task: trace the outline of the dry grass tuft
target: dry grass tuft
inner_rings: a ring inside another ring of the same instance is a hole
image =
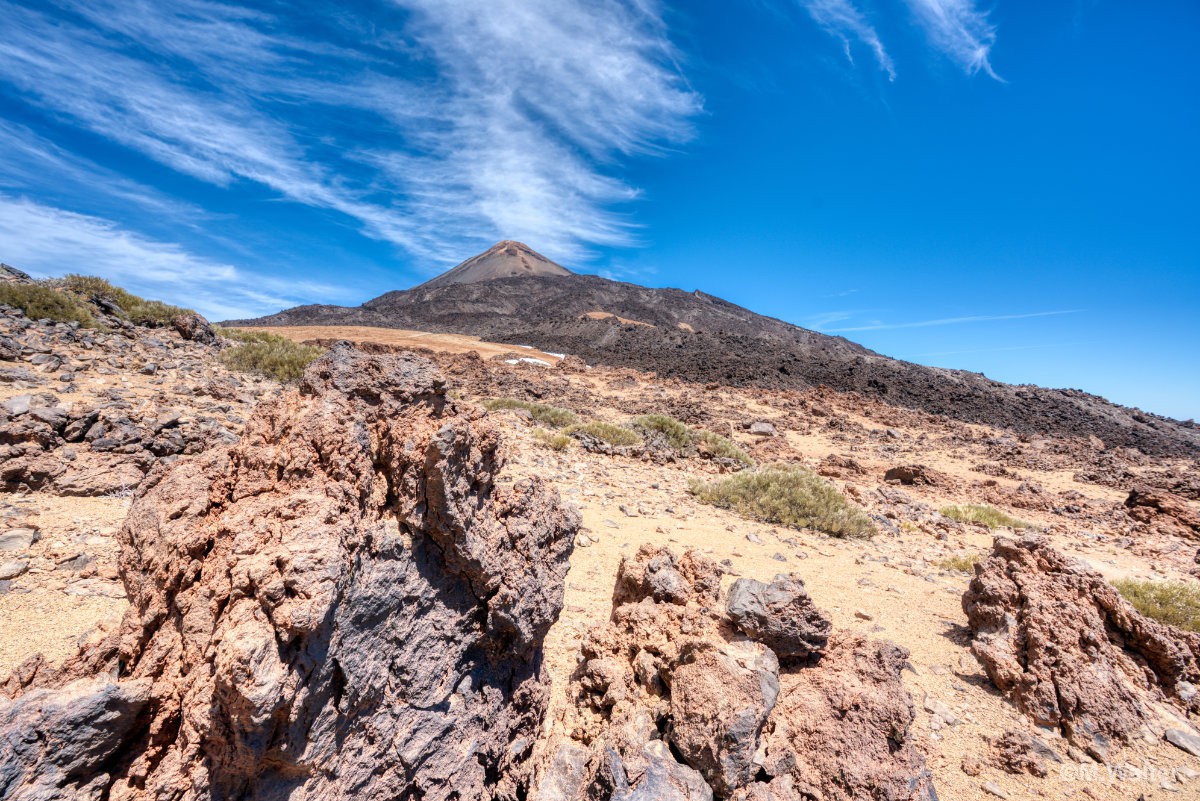
[[[47,319],[57,322],[67,323],[74,322],[84,327],[94,328],[98,324],[85,304],[73,294],[57,290],[42,284],[32,284],[1,282],[0,287],[0,304],[4,304],[20,309],[25,316],[33,320]]]
[[[695,432],[696,441],[704,446],[710,455],[719,458],[731,459],[751,468],[755,463],[737,444],[727,438],[707,430],[700,430]]]
[[[322,348],[300,344],[274,333],[241,329],[217,329],[220,335],[241,344],[221,351],[220,359],[228,369],[262,375],[281,381],[294,381],[301,377],[306,367],[315,359],[325,352]]]
[[[876,533],[875,524],[865,512],[853,506],[828,482],[809,469],[796,465],[771,465],[755,471],[745,471],[726,478],[710,482],[693,480],[690,491],[702,502],[734,511],[746,517],[795,528],[811,528],[837,537],[868,538]]]
[[[519,409],[528,411],[534,421],[553,428],[560,428],[574,424],[577,420],[576,415],[569,410],[549,405],[509,398],[483,400],[482,405],[490,411],[497,411]]]
[[[576,437],[583,435],[594,437],[615,447],[632,447],[642,443],[642,439],[638,433],[628,428],[598,421],[594,421],[583,424],[573,425],[564,430],[565,434]]]
[[[694,436],[692,430],[684,423],[669,416],[661,414],[651,414],[637,417],[632,421],[635,428],[648,432],[661,434],[671,448],[678,452],[690,451],[694,446]]]
[[[533,431],[533,438],[536,444],[541,447],[556,451],[564,451],[570,446],[572,439],[567,435],[557,432],[551,432],[540,428]]]
[[[1200,585],[1176,581],[1158,581],[1131,579],[1123,579],[1113,582],[1113,586],[1143,615],[1187,631],[1200,632]]]
[[[939,511],[942,515],[962,523],[981,523],[992,529],[1004,527],[1017,529],[1032,528],[1032,524],[1010,516],[1003,512],[993,507],[985,505],[962,505],[944,507]]]
[[[112,284],[101,277],[70,274],[63,279],[64,286],[71,291],[90,299],[103,299],[115,304],[130,321],[136,324],[147,326],[167,326],[179,315],[192,311],[155,300],[146,300]]]
[[[965,573],[974,573],[974,566],[983,560],[984,554],[974,553],[971,554],[957,554],[941,560],[937,563],[938,567],[944,570]]]

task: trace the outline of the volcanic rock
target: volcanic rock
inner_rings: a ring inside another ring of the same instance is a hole
[[[1053,549],[1044,537],[1031,535],[1018,540],[997,537],[990,557],[976,565],[976,574],[962,600],[973,636],[972,650],[994,685],[1039,725],[1059,728],[1068,740],[1098,759],[1104,759],[1113,741],[1128,742],[1144,726],[1162,718],[1155,706],[1164,702],[1194,713],[1200,710],[1198,696],[1180,691],[1200,681],[1200,636],[1141,616],[1102,576]]]
[[[899,676],[908,654],[896,646],[842,633],[821,641],[827,622],[814,611],[798,577],[780,577],[774,584],[743,585],[741,601],[720,603],[721,567],[693,550],[678,558],[667,549],[646,545],[619,565],[611,621],[588,632],[580,646],[584,660],[571,685],[574,704],[564,725],[571,737],[551,738],[540,764],[535,801],[579,801],[614,798],[729,798],[741,801],[800,801],[807,798],[918,801],[936,798],[923,759],[908,735],[916,712]],[[802,666],[782,670],[768,644],[737,634],[726,608],[755,610],[742,619],[758,621],[747,634],[785,641],[800,620],[815,630],[803,635],[813,656]],[[778,595],[779,604],[750,602],[756,594],[760,600]],[[701,777],[703,789],[691,782]]]
[[[728,597],[726,611],[733,624],[746,635],[770,647],[782,662],[804,659],[824,651],[833,624],[815,605],[807,593],[802,579],[795,574],[777,575],[772,583],[766,584],[753,579],[739,578],[731,586]]]
[[[528,755],[544,714],[548,681],[540,667],[542,639],[560,611],[568,556],[580,518],[537,479],[499,487],[499,435],[482,411],[448,399],[434,367],[416,356],[366,356],[345,345],[310,365],[299,388],[260,405],[237,444],[154,469],[138,493],[121,534],[121,568],[131,605],[119,632],[55,671],[34,660],[5,685],[15,700],[0,703],[0,743],[48,729],[58,738],[0,754],[0,775],[7,797],[50,798],[37,788],[54,787],[58,798],[156,799],[336,797],[513,799],[526,796]],[[90,672],[118,677],[84,686],[74,683]],[[81,727],[70,717],[115,706]]]
[[[778,661],[773,652],[759,643],[728,643],[719,648],[708,644],[690,646],[682,656],[682,663],[671,674],[671,742],[683,757],[685,762],[700,772],[717,795],[725,797],[735,788],[747,785],[759,769],[754,760],[760,734],[779,694]]]
[[[215,344],[219,341],[217,334],[205,318],[193,311],[175,316],[172,321],[173,326],[183,339],[204,344]]]
[[[944,477],[933,470],[923,465],[905,465],[891,468],[884,474],[884,480],[890,482],[897,482],[903,485],[918,485],[937,486],[944,483]]]
[[[1187,536],[1200,537],[1200,513],[1193,510],[1185,499],[1166,490],[1142,485],[1134,488],[1125,501],[1125,506],[1132,517],[1143,522],[1153,522],[1157,520],[1164,519],[1175,525]]]

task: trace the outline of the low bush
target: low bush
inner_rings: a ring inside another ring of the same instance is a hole
[[[737,444],[727,438],[707,430],[700,430],[695,432],[696,441],[703,444],[711,455],[718,458],[732,459],[748,467],[753,466],[754,462]]]
[[[975,565],[983,560],[983,555],[978,553],[971,554],[957,554],[941,560],[937,563],[938,567],[944,570],[967,573],[973,573]]]
[[[568,448],[572,440],[569,436],[561,433],[547,431],[543,429],[536,429],[533,433],[533,438],[536,444],[545,448],[556,451],[562,451]]]
[[[136,324],[148,326],[164,326],[170,324],[176,316],[192,311],[155,300],[146,300],[119,287],[100,277],[69,274],[63,278],[64,285],[71,291],[90,299],[104,299],[117,306],[130,321]]]
[[[223,350],[220,355],[221,362],[231,370],[262,375],[281,381],[292,381],[301,377],[308,364],[325,352],[322,348],[297,343],[280,335],[269,332],[240,329],[217,329],[221,336],[239,343],[237,346]]]
[[[1032,524],[1012,517],[993,507],[985,505],[960,505],[941,508],[940,513],[949,518],[964,523],[982,523],[990,529],[1005,527],[1017,529],[1026,528],[1031,528]]]
[[[19,309],[29,318],[34,320],[45,319],[66,323],[75,322],[84,327],[96,327],[96,321],[87,306],[73,294],[57,290],[42,284],[0,282],[0,304],[5,304]]]
[[[746,517],[795,528],[811,528],[837,537],[868,538],[876,533],[875,525],[868,515],[852,505],[828,482],[809,469],[795,465],[771,465],[755,471],[744,471],[729,477],[710,482],[694,480],[690,486],[691,492],[702,502],[734,511]]]
[[[662,434],[668,444],[673,449],[680,452],[687,451],[693,447],[695,438],[691,429],[684,423],[666,415],[658,414],[651,414],[638,417],[633,420],[633,427],[649,432]]]
[[[631,429],[620,426],[598,421],[594,421],[583,424],[571,425],[562,433],[575,437],[582,435],[590,436],[616,447],[631,447],[639,444],[643,441],[639,434]]]
[[[555,428],[560,428],[573,424],[577,421],[576,415],[569,410],[559,407],[516,399],[504,398],[483,401],[482,405],[490,411],[520,409],[528,411],[533,421]]]
[[[1200,632],[1200,585],[1175,581],[1156,581],[1132,579],[1123,579],[1113,582],[1113,586],[1143,615],[1173,626],[1193,632]]]

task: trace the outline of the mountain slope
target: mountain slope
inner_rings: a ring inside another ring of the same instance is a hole
[[[1200,433],[1193,425],[1115,405],[1082,391],[1001,384],[974,373],[928,367],[884,357],[843,338],[825,335],[766,317],[704,293],[649,288],[588,275],[567,274],[496,278],[468,283],[424,284],[410,290],[389,292],[358,307],[302,306],[256,320],[233,321],[238,325],[366,325],[474,335],[487,340],[531,345],[545,351],[576,354],[590,363],[629,367],[692,383],[773,388],[800,388],[821,385],[883,398],[892,403],[965,421],[1001,426],[1026,436],[1050,433],[1081,437],[1096,436],[1109,446],[1135,447],[1155,455],[1200,453]]]
[[[520,242],[505,240],[421,285],[415,289],[427,289],[462,283],[473,283],[507,277],[528,276],[562,276],[573,275],[571,271],[547,258]]]

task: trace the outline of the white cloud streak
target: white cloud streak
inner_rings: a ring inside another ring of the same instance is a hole
[[[399,0],[372,8],[368,18],[310,16],[295,21],[205,0],[162,3],[145,0],[64,0],[65,17],[1,1],[7,33],[0,41],[0,77],[45,111],[187,175],[222,187],[250,181],[285,199],[347,215],[366,233],[428,258],[461,257],[464,246],[522,237],[557,258],[581,258],[590,246],[632,243],[633,229],[614,207],[638,195],[618,177],[620,159],[684,140],[701,100],[684,85],[655,0]]]
[[[868,21],[863,12],[849,0],[799,0],[801,6],[805,9],[815,22],[842,42],[847,59],[853,64],[851,40],[856,40],[871,50],[879,66],[888,76],[889,80],[895,81],[896,75],[895,67],[876,30]]]
[[[986,13],[979,10],[973,0],[905,0],[933,46],[972,75],[982,71],[994,79],[1002,80],[995,72],[990,62],[990,51],[996,40],[996,29],[989,21]]]
[[[936,319],[903,323],[875,323],[861,326],[824,329],[828,332],[836,333],[917,328],[973,323],[1002,321],[1057,316],[1077,313],[1082,310],[1058,310],[1051,311],[1017,314],[993,315],[978,315]]]
[[[335,300],[344,298],[344,290],[336,287],[249,273],[230,265],[192,255],[177,244],[157,241],[127,230],[112,221],[66,211],[23,198],[0,194],[0,258],[37,276],[56,276],[71,272],[101,275],[139,294],[194,308],[211,319],[254,317],[296,304],[304,297],[321,297]]]

